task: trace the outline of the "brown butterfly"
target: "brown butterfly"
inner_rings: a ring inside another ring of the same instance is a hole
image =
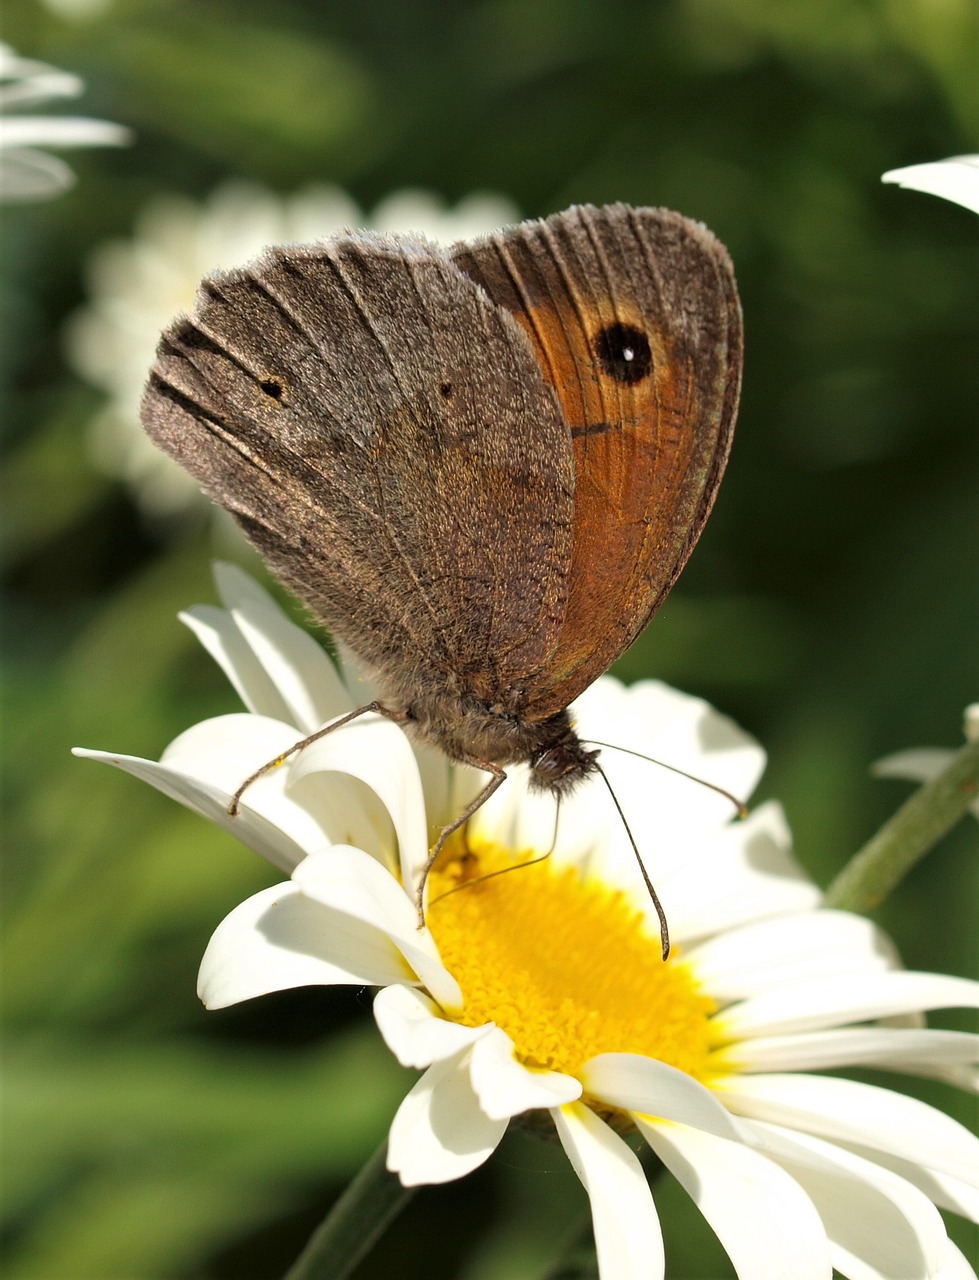
[[[742,343],[740,307],[728,254],[706,228],[668,210],[619,205],[579,207],[444,250],[419,236],[342,233],[317,244],[273,249],[254,264],[204,280],[194,312],[164,332],[141,407],[146,430],[231,514],[285,582],[373,670],[384,699],[356,711],[380,711],[450,756],[493,775],[475,800],[438,838],[429,869],[446,840],[501,785],[506,764],[527,762],[533,786],[562,795],[599,766],[573,729],[566,707],[640,634],[675,582],[711,509],[729,452],[740,386]]]

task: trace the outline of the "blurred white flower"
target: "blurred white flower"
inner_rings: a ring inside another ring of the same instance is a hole
[[[47,147],[85,147],[127,144],[132,138],[131,131],[118,124],[84,117],[9,114],[50,99],[73,98],[84,92],[83,82],[77,77],[40,62],[19,57],[9,46],[0,43],[0,199],[7,202],[44,199],[59,195],[73,185],[76,176],[64,161],[38,148]]]
[[[939,775],[951,762],[955,755],[953,750],[936,747],[921,747],[898,752],[874,763],[872,770],[875,776],[906,779],[919,782],[926,782]],[[966,709],[964,715],[964,734],[968,742],[979,741],[979,703],[972,703]],[[970,807],[971,812],[979,819],[979,797]]]
[[[48,9],[60,19],[71,22],[80,22],[92,20],[102,16],[111,6],[113,0],[42,0],[44,7]]]
[[[884,183],[894,183],[902,187],[938,196],[979,213],[979,155],[966,155],[933,162],[920,164],[889,171],[881,175]]]
[[[310,186],[285,199],[259,185],[231,181],[217,188],[202,205],[183,197],[161,196],[150,202],[139,217],[132,239],[111,241],[95,249],[87,264],[89,303],[70,318],[66,334],[68,357],[78,373],[109,394],[109,401],[93,422],[91,443],[98,468],[129,483],[145,511],[158,516],[173,516],[206,502],[193,478],[148,440],[139,423],[139,401],[162,329],[181,313],[191,310],[200,280],[212,271],[240,265],[274,244],[316,241],[343,227],[369,226],[385,232],[416,230],[444,244],[485,233],[520,217],[508,199],[489,193],[469,195],[453,208],[428,191],[403,190],[390,195],[366,215],[341,188],[325,185]]]
[[[901,969],[888,938],[863,917],[820,908],[820,893],[794,862],[782,810],[768,801],[739,824],[721,797],[628,755],[606,751],[602,760],[630,820],[669,917],[675,952],[662,963],[658,925],[615,810],[601,786],[584,786],[562,808],[556,844],[546,859],[554,834],[554,803],[527,794],[523,767],[482,807],[430,882],[425,928],[418,927],[411,889],[437,829],[479,786],[481,776],[429,752],[414,752],[400,729],[384,718],[363,717],[311,746],[249,788],[235,820],[225,807],[242,778],[308,732],[373,696],[369,687],[347,690],[323,651],[239,570],[223,566],[216,577],[226,609],[199,606],[184,617],[239,690],[249,712],[200,723],[180,736],[157,762],[97,752],[80,753],[124,768],[235,833],[292,877],[242,902],[215,931],[202,962],[199,991],[210,1009],[312,983],[379,987],[373,1010],[381,1033],[400,1063],[424,1071],[396,1113],[389,1133],[388,1164],[405,1185],[453,1181],[483,1164],[517,1115],[548,1116],[590,1199],[601,1276],[606,1280],[659,1280],[666,1271],[660,1225],[649,1184],[624,1132],[638,1132],[696,1203],[744,1279],[830,1280],[833,1268],[852,1280],[905,1277],[963,1280],[976,1275],[948,1237],[936,1204],[979,1221],[979,1141],[947,1115],[900,1092],[822,1072],[858,1066],[929,1076],[974,1089],[979,1036],[906,1024],[926,1009],[979,1005],[979,982]],[[603,676],[574,707],[578,731],[668,760],[743,795],[753,790],[765,762],[761,747],[705,703],[648,680],[628,688]]]

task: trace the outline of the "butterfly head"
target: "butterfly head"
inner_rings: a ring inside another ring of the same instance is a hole
[[[529,761],[531,772],[530,785],[535,790],[548,791],[558,796],[570,793],[585,777],[597,770],[598,750],[585,748],[564,714],[555,718],[554,733],[531,757]]]

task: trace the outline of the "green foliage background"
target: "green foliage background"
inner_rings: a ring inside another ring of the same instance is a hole
[[[84,436],[101,398],[67,369],[60,336],[65,317],[84,299],[84,257],[107,236],[128,236],[141,206],[162,191],[201,197],[231,175],[262,181],[285,194],[313,180],[341,182],[365,208],[398,187],[425,186],[454,201],[475,189],[499,189],[534,216],[580,201],[666,204],[707,222],[732,250],[747,318],[746,375],[738,438],[720,501],[689,569],[658,621],[620,665],[627,679],[651,673],[707,696],[759,736],[772,757],[763,792],[784,800],[803,864],[824,884],[908,790],[868,776],[873,759],[906,746],[960,742],[962,709],[979,688],[976,220],[963,209],[878,183],[883,170],[978,149],[977,7],[968,0],[670,0],[470,0],[278,0],[119,0],[93,18],[69,20],[31,0],[10,0],[5,38],[22,52],[84,76],[86,97],[61,109],[128,123],[137,137],[128,150],[71,153],[79,185],[56,202],[9,207],[4,232],[6,752],[4,1163],[5,1275],[11,1280],[262,1280],[279,1275],[341,1187],[380,1140],[409,1080],[379,1044],[365,992],[296,992],[207,1016],[194,999],[195,970],[210,931],[235,903],[276,876],[250,853],[138,783],[68,756],[74,743],[154,756],[186,725],[235,706],[234,695],[174,616],[179,607],[211,598],[209,532],[196,526],[174,541],[147,527],[127,492],[92,469]],[[423,1191],[358,1277],[537,1277],[585,1200],[559,1150],[514,1136],[481,1173],[459,1185]],[[976,825],[966,822],[879,912],[910,966],[975,972]],[[666,1179],[658,1188],[672,1280],[733,1274],[700,1217]],[[975,1110],[948,1088],[906,1085],[972,1124]]]

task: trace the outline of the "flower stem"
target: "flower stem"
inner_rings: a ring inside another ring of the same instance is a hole
[[[870,910],[880,904],[907,873],[942,836],[951,829],[974,801],[979,790],[979,742],[970,742],[960,749],[941,773],[920,787],[892,816],[839,873],[827,890],[824,906],[857,911]]]
[[[386,1141],[378,1149],[356,1176],[312,1235],[303,1251],[283,1280],[343,1280],[366,1254],[390,1223],[405,1206],[414,1193],[415,1188],[402,1186],[397,1176],[386,1170]]]

